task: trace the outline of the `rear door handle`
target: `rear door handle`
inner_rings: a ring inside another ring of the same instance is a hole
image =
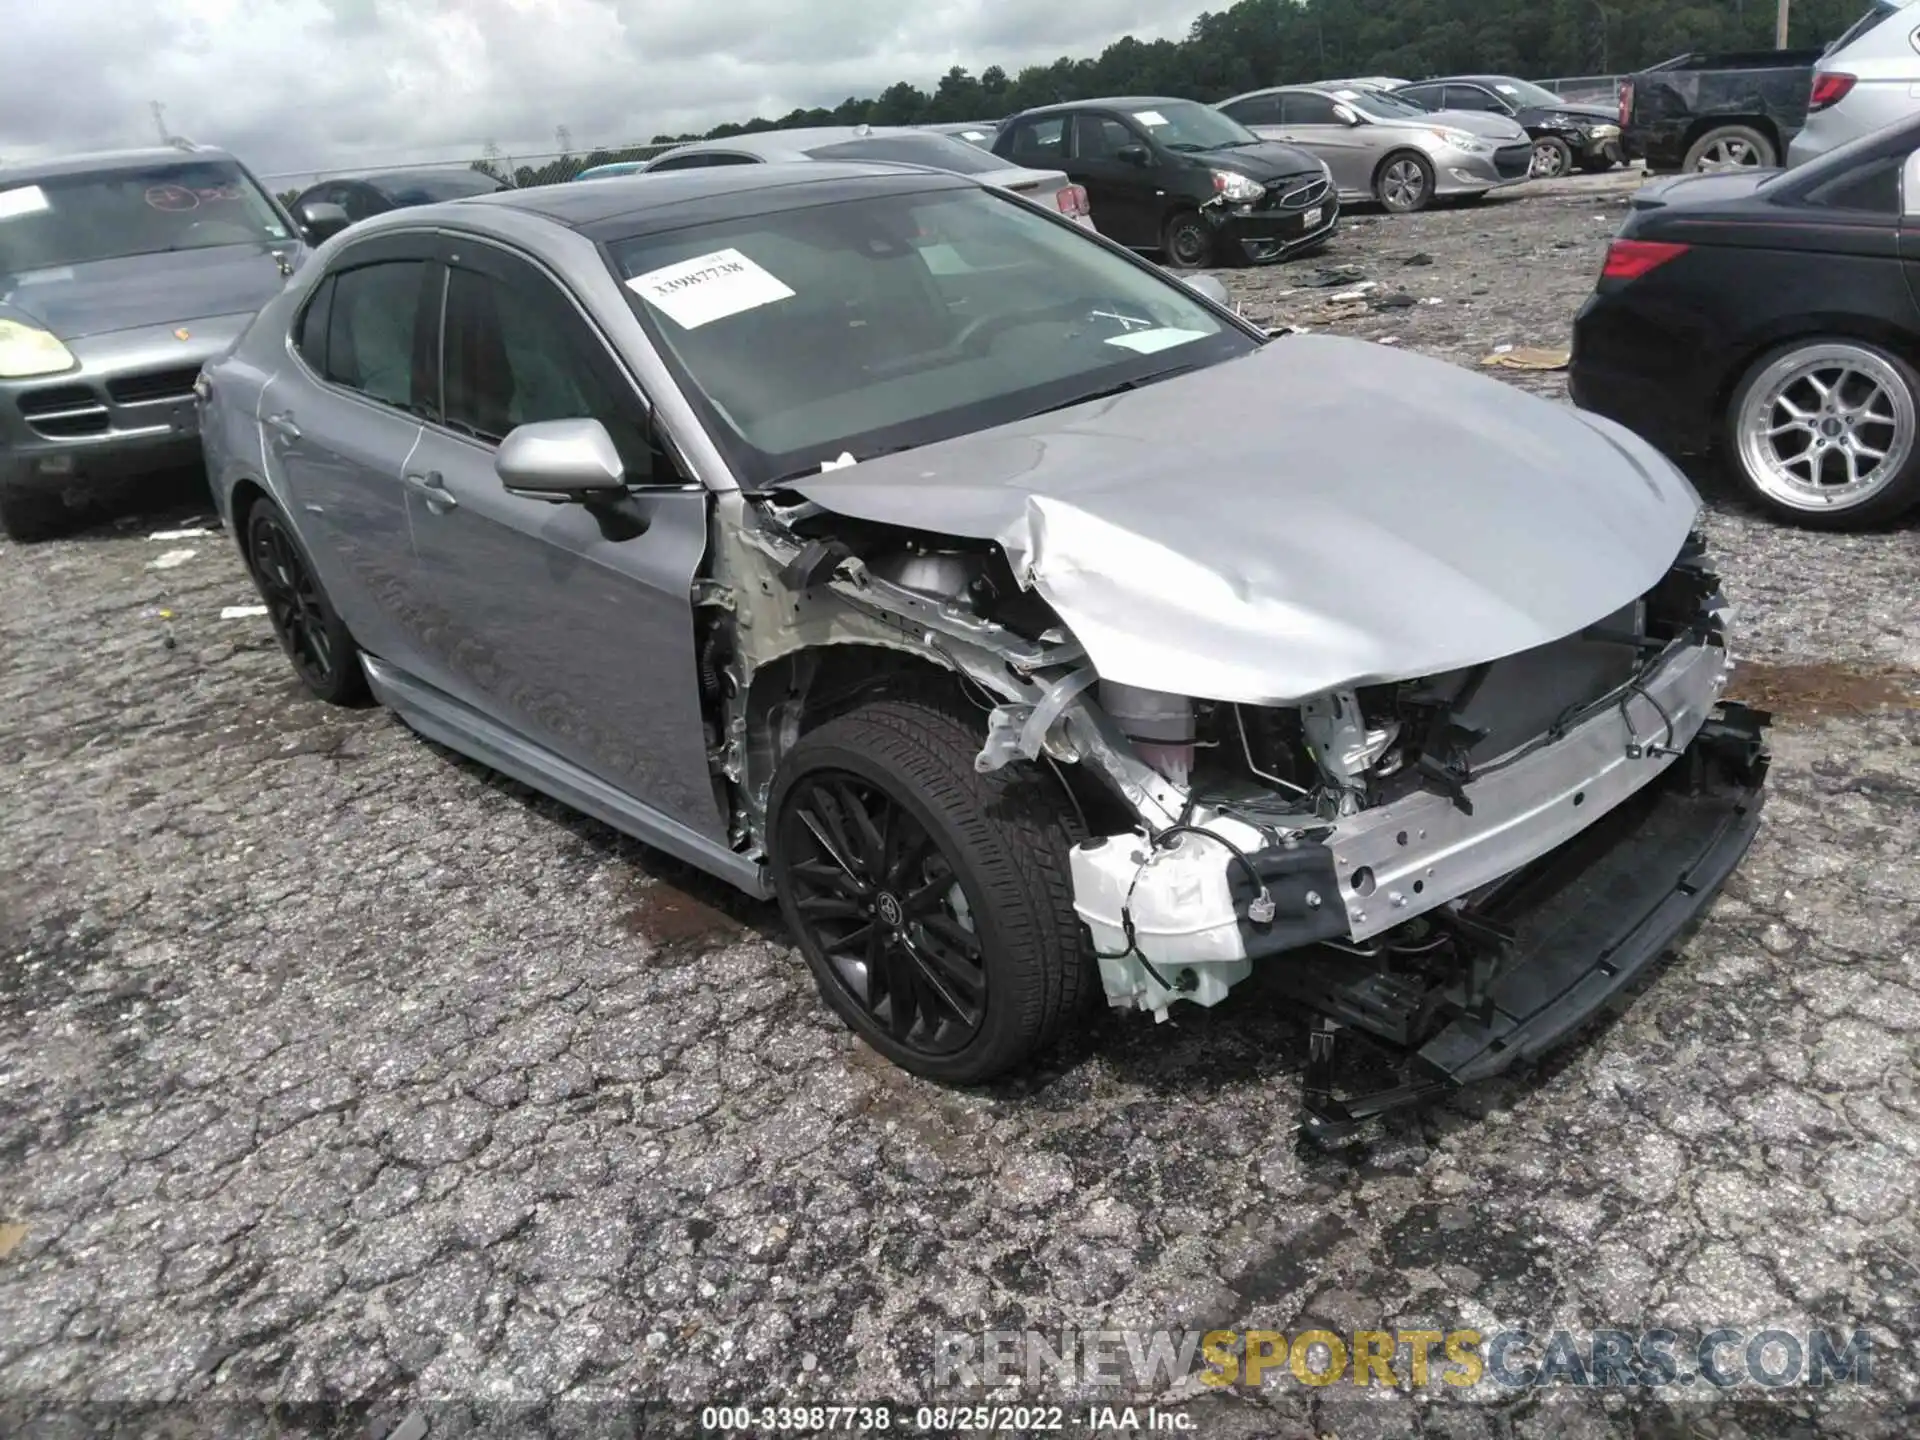
[[[301,433],[289,412],[266,417],[266,423],[286,439],[297,440]]]
[[[423,473],[406,473],[403,478],[406,484],[422,496],[430,511],[436,515],[458,507],[458,500],[446,487],[443,476],[437,471]]]

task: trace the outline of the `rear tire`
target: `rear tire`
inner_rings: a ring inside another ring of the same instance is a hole
[[[981,735],[947,703],[897,697],[863,704],[800,738],[780,765],[769,804],[772,873],[780,907],[827,1002],[871,1047],[911,1073],[947,1083],[978,1084],[1024,1065],[1050,1046],[1100,982],[1072,902],[1068,852],[1076,833],[1068,798],[1052,775],[1026,764],[982,775],[973,768]]]
[[[1423,156],[1413,151],[1397,151],[1387,156],[1376,172],[1373,185],[1375,198],[1391,213],[1416,213],[1427,208],[1434,198],[1435,176],[1431,163]]]
[[[316,698],[334,705],[353,706],[365,703],[370,694],[356,644],[320,584],[311,563],[279,508],[270,499],[260,498],[244,515],[245,560],[268,609],[273,629],[300,680]]]
[[[1168,219],[1163,234],[1163,250],[1169,265],[1184,268],[1205,268],[1213,262],[1215,237],[1211,229],[1198,212],[1189,210],[1177,213]]]
[[[15,542],[28,543],[53,537],[63,532],[70,524],[67,508],[58,495],[28,494],[11,494],[0,492],[0,530]]]
[[[1773,169],[1778,162],[1776,149],[1771,139],[1752,127],[1734,125],[1717,127],[1700,136],[1687,151],[1682,168],[1689,173],[1742,169]]]
[[[1779,347],[1754,362],[1734,392],[1726,418],[1726,452],[1730,467],[1750,497],[1775,517],[1808,528],[1843,530],[1867,528],[1893,519],[1920,503],[1920,373],[1900,357],[1867,342],[1835,336],[1806,338]]]

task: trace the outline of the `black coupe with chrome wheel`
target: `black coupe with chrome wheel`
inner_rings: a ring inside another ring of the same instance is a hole
[[[1886,522],[1920,503],[1920,303],[1914,282],[1920,262],[1920,120],[1867,137],[1791,171],[1741,171],[1659,180],[1636,194],[1627,222],[1610,246],[1598,286],[1576,319],[1569,387],[1577,404],[1625,424],[1671,454],[1718,452],[1755,502],[1782,519],[1813,527],[1848,529]]]

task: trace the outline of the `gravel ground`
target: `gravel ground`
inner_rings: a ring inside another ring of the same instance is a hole
[[[1741,509],[1705,476],[1711,537],[1744,621],[1745,690],[1777,709],[1773,794],[1761,838],[1706,924],[1625,1015],[1590,1032],[1542,1071],[1466,1093],[1333,1156],[1295,1150],[1303,1026],[1255,982],[1226,1006],[1163,1025],[1104,1017],[1029,1081],[980,1094],[942,1091],[881,1064],[826,1015],[773,913],[410,734],[379,710],[338,712],[303,697],[261,617],[220,615],[255,599],[226,537],[148,538],[206,511],[191,498],[33,548],[0,546],[0,1221],[0,1398],[11,1430],[86,1403],[172,1402],[197,1430],[252,1425],[245,1402],[288,1405],[278,1432],[430,1418],[433,1431],[637,1428],[622,1400],[916,1401],[930,1395],[934,1332],[995,1328],[1528,1326],[1871,1330],[1874,1383],[1738,1409],[1670,1389],[1642,1433],[1906,1434],[1920,1401],[1912,1338],[1920,1318],[1920,993],[1913,981],[1920,850],[1920,547],[1913,527],[1850,539],[1790,532]],[[1355,217],[1324,257],[1228,279],[1253,313],[1475,362],[1501,344],[1561,346],[1628,193],[1616,177],[1418,217]],[[1293,1384],[1190,1400],[1202,1435],[1571,1435],[1626,1428],[1620,1395],[1313,1389]],[[1373,311],[1302,283],[1337,265],[1428,305]],[[1559,374],[1496,372],[1555,397]]]

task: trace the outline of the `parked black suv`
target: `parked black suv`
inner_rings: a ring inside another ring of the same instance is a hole
[[[316,245],[353,223],[390,210],[430,204],[509,189],[507,183],[484,171],[458,167],[441,167],[429,169],[392,171],[356,176],[337,176],[311,186],[296,197],[291,207],[306,239]]]
[[[1132,249],[1161,252],[1169,264],[1190,267],[1238,261],[1271,262],[1324,244],[1338,226],[1339,202],[1324,164],[1299,149],[1262,138],[1213,108],[1187,99],[1123,97],[1080,101],[1025,111],[1001,124],[992,152],[1020,165],[1063,171],[1087,192],[1094,224],[1101,234]]]

